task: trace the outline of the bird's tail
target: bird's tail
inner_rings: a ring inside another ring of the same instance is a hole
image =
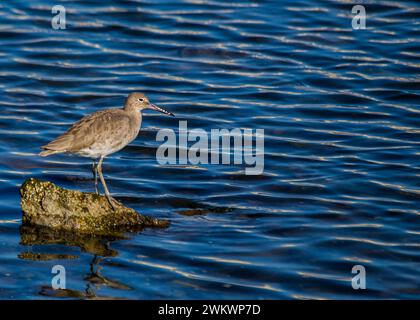
[[[50,155],[52,154],[61,153],[64,151],[53,150],[49,150],[47,149],[39,153],[40,156],[45,157]]]

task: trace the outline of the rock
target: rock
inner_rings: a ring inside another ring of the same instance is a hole
[[[21,199],[21,205],[23,213],[22,225],[35,225],[47,227],[59,230],[63,230],[87,234],[104,235],[113,235],[120,236],[121,232],[130,231],[137,231],[145,227],[167,227],[170,222],[142,215],[130,208],[126,207],[119,203],[115,205],[115,212],[110,206],[105,197],[94,193],[86,193],[61,188],[52,183],[47,181],[43,181],[33,178],[29,178],[22,185],[20,189]]]

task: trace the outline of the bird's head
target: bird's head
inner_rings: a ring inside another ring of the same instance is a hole
[[[174,114],[159,107],[149,102],[148,98],[143,94],[138,92],[134,92],[129,95],[126,101],[125,105],[125,109],[133,109],[141,111],[141,110],[148,109],[152,109],[171,116],[174,116]]]

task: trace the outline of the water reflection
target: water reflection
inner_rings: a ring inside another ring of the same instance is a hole
[[[44,252],[29,251],[21,252],[17,257],[24,260],[40,261],[57,260],[72,260],[79,259],[80,255],[56,253],[56,246],[53,252],[47,252],[50,245],[62,245],[76,247],[80,248],[82,252],[90,253],[92,258],[89,264],[86,268],[89,271],[83,280],[87,283],[84,291],[68,289],[54,289],[50,286],[42,286],[39,294],[45,296],[60,298],[72,298],[95,299],[104,298],[109,299],[113,297],[98,296],[97,292],[103,285],[112,289],[127,290],[132,290],[131,287],[120,282],[103,276],[100,271],[103,267],[100,264],[104,258],[117,256],[119,252],[109,247],[113,241],[124,239],[121,237],[108,237],[76,233],[39,226],[27,226],[25,225],[20,227],[21,245],[28,246],[41,245]]]

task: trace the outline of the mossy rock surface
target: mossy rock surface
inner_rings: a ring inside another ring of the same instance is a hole
[[[145,227],[167,227],[170,222],[142,215],[132,209],[119,204],[114,205],[115,210],[112,209],[105,197],[94,193],[86,193],[78,191],[63,189],[48,181],[43,181],[33,178],[29,178],[22,185],[20,189],[21,199],[21,205],[23,213],[22,225],[38,225],[56,229],[60,229],[82,233],[101,235],[114,235],[126,231],[137,231]]]

